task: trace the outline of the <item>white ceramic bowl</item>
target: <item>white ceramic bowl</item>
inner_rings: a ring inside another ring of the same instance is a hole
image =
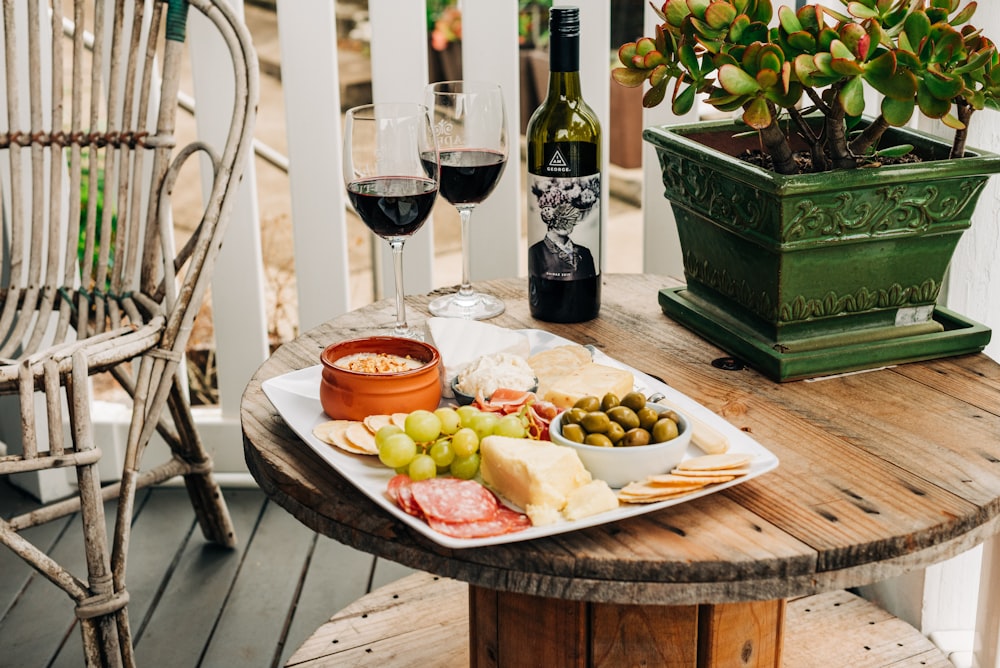
[[[691,440],[691,431],[690,423],[685,415],[675,409],[658,404],[646,404],[660,411],[673,410],[679,417],[678,427],[679,435],[669,441],[641,446],[617,447],[610,448],[576,443],[563,437],[561,431],[561,421],[565,411],[559,414],[550,424],[550,437],[553,443],[570,447],[576,450],[584,466],[594,478],[604,480],[609,486],[619,488],[633,481],[640,481],[649,476],[668,472],[680,463]]]

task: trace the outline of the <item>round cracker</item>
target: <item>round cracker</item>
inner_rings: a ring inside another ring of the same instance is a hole
[[[392,417],[389,415],[370,415],[363,420],[364,424],[372,434],[377,433],[379,429],[392,423]]]
[[[373,434],[363,422],[352,422],[345,430],[343,434],[347,442],[362,454],[378,455],[378,451]]]
[[[326,443],[334,446],[349,453],[366,455],[375,454],[357,446],[347,439],[346,434],[347,429],[355,425],[365,429],[363,423],[347,420],[332,420],[316,426],[312,432],[321,440]]]
[[[398,412],[391,414],[390,419],[391,419],[391,423],[401,428],[401,429],[405,429],[405,421],[408,413],[401,412]]]
[[[313,433],[317,438],[326,443],[332,445],[337,445],[333,438],[332,434],[336,431],[342,431],[350,424],[351,420],[330,420],[316,425],[313,429]]]
[[[719,470],[738,469],[747,467],[751,462],[750,454],[726,452],[728,453],[709,454],[696,457],[683,461],[677,466],[678,469],[687,470]]]

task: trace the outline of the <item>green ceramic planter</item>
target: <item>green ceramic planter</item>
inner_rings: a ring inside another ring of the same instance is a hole
[[[891,130],[882,145],[913,144],[924,162],[784,177],[731,156],[759,147],[754,137],[736,138],[746,128],[731,122],[706,122],[697,124],[646,128],[642,136],[657,148],[667,200],[672,204],[682,250],[686,288],[661,291],[660,302],[664,312],[776,380],[790,380],[982,350],[989,341],[990,329],[936,306],[948,264],[962,232],[968,228],[979,194],[991,174],[1000,171],[1000,155],[972,150],[964,160],[945,160],[949,146],[933,136],[906,130]]]

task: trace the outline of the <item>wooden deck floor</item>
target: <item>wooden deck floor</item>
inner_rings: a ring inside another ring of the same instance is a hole
[[[162,487],[138,493],[127,578],[130,595],[130,616],[139,665],[164,668],[280,666],[309,635],[336,612],[369,591],[411,573],[412,569],[356,551],[310,531],[255,489],[227,489],[225,493],[237,530],[240,545],[233,551],[206,544],[198,528],[183,488]],[[70,599],[59,589],[36,574],[8,550],[0,547],[0,666],[22,668],[83,666],[81,643]],[[75,516],[24,533],[77,573],[85,573],[80,524]],[[0,482],[0,513],[8,517],[31,507],[32,501],[4,482]]]

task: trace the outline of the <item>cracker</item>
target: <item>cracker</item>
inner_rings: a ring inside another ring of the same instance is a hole
[[[671,473],[679,476],[700,478],[704,477],[711,478],[720,476],[739,477],[750,473],[750,468],[744,467],[745,468],[729,469],[695,470],[686,470],[678,468],[673,469]]]
[[[700,486],[693,489],[686,489],[675,491],[670,488],[649,489],[648,491],[640,491],[626,492],[625,487],[619,492],[618,497],[621,502],[628,503],[652,503],[684,497],[702,488]]]
[[[719,471],[733,469],[739,469],[747,467],[751,462],[751,456],[748,454],[726,452],[728,453],[711,454],[695,457],[681,462],[676,468],[690,471],[699,470],[714,470]]]
[[[313,430],[313,434],[322,441],[345,451],[355,454],[375,454],[362,449],[352,444],[346,437],[345,433],[347,429],[353,425],[359,425],[364,428],[363,423],[346,420],[332,420],[317,425]]]
[[[681,483],[666,485],[659,485],[646,481],[629,483],[619,491],[619,498],[632,497],[632,498],[669,495],[692,492],[702,488],[709,484],[696,480],[691,480]]]
[[[685,487],[693,485],[702,486],[709,483],[703,482],[699,477],[678,475],[674,473],[667,473],[648,476],[645,480],[639,482],[630,484],[636,484],[659,488],[666,487]]]
[[[392,417],[389,415],[370,415],[363,420],[364,424],[372,434],[376,434],[381,427],[386,426],[392,423]]]
[[[408,413],[401,412],[397,412],[390,415],[391,424],[395,425],[402,429],[405,429],[405,421]]]
[[[707,472],[697,472],[699,475],[687,476],[682,473],[675,470],[677,474],[692,480],[697,480],[705,483],[706,484],[712,484],[728,482],[738,477],[739,476],[721,472],[710,472],[713,474],[708,476]]]
[[[343,435],[347,442],[357,451],[363,454],[367,454],[378,455],[378,449],[376,445],[374,436],[363,422],[353,422],[344,429]]]

